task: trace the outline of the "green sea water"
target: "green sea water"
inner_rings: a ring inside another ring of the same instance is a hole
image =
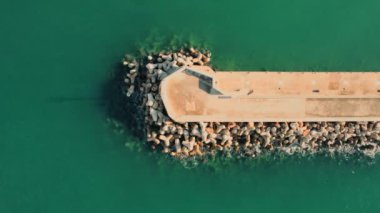
[[[153,0],[63,1],[49,0],[21,1],[1,0],[0,5],[0,213],[30,212],[269,212],[380,212],[380,163],[327,157],[256,160],[251,162],[240,161],[236,162],[224,161],[214,163],[215,167],[200,166],[190,169],[159,154],[154,154],[142,148],[125,148],[125,141],[130,145],[144,142],[135,138],[126,131],[123,135],[108,124],[104,88],[116,69],[121,57],[127,52],[135,53],[142,49],[159,49],[173,44],[172,39],[209,47],[213,53],[213,65],[221,70],[380,70],[380,1],[374,0],[355,1],[351,0],[214,0],[175,0]]]

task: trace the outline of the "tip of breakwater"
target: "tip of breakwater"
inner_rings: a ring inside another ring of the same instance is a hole
[[[106,94],[110,100],[109,115],[122,124],[122,128],[141,139],[146,147],[180,161],[185,165],[193,165],[215,161],[215,159],[264,159],[284,159],[290,156],[295,156],[305,158],[311,156],[326,156],[333,157],[338,156],[343,159],[362,156],[373,160],[379,151],[380,135],[380,123],[372,121],[350,122],[233,122],[192,122],[178,123],[171,119],[168,115],[160,95],[160,82],[172,73],[184,66],[203,65],[211,66],[211,52],[206,50],[202,51],[192,48],[184,48],[176,51],[167,51],[149,54],[145,56],[126,56],[118,66],[118,70],[111,80]]]

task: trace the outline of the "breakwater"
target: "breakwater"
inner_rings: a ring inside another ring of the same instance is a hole
[[[348,122],[301,122],[297,121],[291,122],[188,122],[179,123],[172,120],[168,115],[160,95],[160,82],[182,66],[206,65],[210,66],[211,56],[210,51],[202,51],[190,48],[174,51],[168,51],[137,58],[129,56],[123,59],[125,89],[124,94],[131,99],[135,100],[136,105],[144,115],[140,120],[147,143],[151,148],[178,158],[185,158],[191,156],[202,157],[219,153],[226,153],[248,157],[256,157],[268,152],[276,153],[280,152],[290,155],[297,153],[307,153],[312,154],[320,152],[351,154],[362,154],[373,158],[380,150],[379,146],[380,140],[380,122],[372,121]]]

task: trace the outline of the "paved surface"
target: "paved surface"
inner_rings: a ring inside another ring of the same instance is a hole
[[[380,72],[261,72],[256,71],[246,72],[229,71],[215,72],[209,67],[203,66],[191,66],[193,67],[182,68],[165,78],[161,83],[161,95],[169,116],[177,122],[222,121],[234,121],[238,122],[251,121],[360,121],[369,121],[380,120]]]

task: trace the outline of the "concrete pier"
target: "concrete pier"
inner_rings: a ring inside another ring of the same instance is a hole
[[[171,74],[162,81],[160,87],[160,93],[168,114],[174,121],[181,122],[245,122],[254,121],[273,122],[296,121],[380,121],[380,72],[270,72],[254,71],[246,72],[230,71],[216,72],[206,66],[192,66],[190,67],[183,67]]]

